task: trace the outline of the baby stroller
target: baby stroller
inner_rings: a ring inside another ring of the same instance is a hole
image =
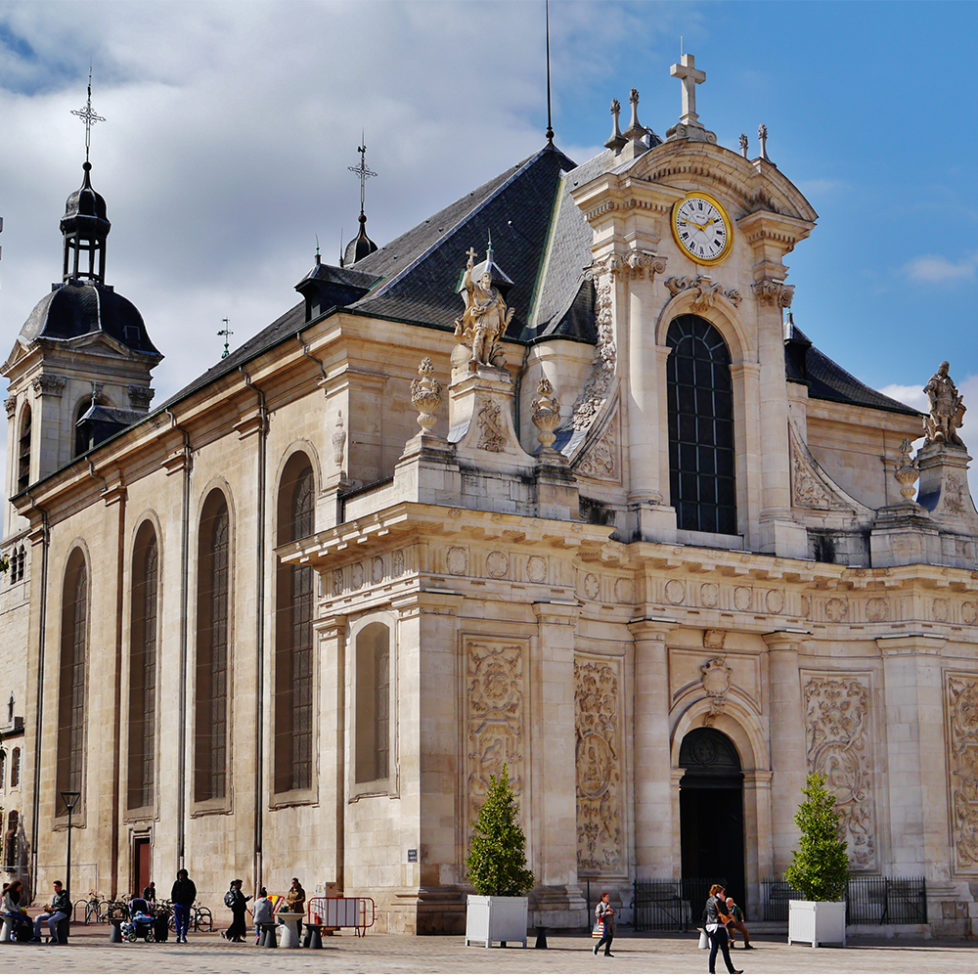
[[[149,942],[155,942],[155,933],[153,928],[154,918],[150,911],[147,901],[141,898],[134,898],[129,903],[129,919],[121,924],[121,933],[124,940],[134,942],[140,937]]]

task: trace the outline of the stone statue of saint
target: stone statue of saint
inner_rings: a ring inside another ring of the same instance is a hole
[[[937,372],[931,377],[924,391],[928,396],[930,403],[930,415],[924,420],[925,447],[936,442],[963,446],[963,441],[957,433],[963,422],[963,417],[966,409],[962,398],[948,373],[949,363],[945,361],[940,364]]]
[[[514,313],[513,308],[508,308],[498,289],[493,286],[489,261],[478,281],[474,281],[472,274],[475,252],[470,248],[462,285],[465,291],[466,308],[462,316],[455,320],[455,334],[471,350],[470,368],[480,364],[488,366],[503,367],[503,356],[498,341],[503,335]]]

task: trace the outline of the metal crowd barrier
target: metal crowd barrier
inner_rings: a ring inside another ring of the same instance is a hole
[[[375,906],[373,898],[351,897],[313,897],[307,901],[306,918],[306,926],[319,926],[327,930],[338,929],[344,927],[353,927],[357,936],[363,937],[366,930],[375,923]]]

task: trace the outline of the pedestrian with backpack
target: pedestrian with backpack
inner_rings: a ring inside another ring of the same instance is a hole
[[[233,879],[229,885],[229,889],[224,898],[225,905],[232,911],[232,924],[227,930],[222,932],[222,936],[227,940],[234,943],[243,943],[247,932],[245,917],[245,912],[247,908],[247,903],[252,897],[245,897],[241,891],[242,879]]]

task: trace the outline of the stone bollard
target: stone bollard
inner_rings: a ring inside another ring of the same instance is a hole
[[[121,922],[118,918],[111,921],[111,929],[109,941],[111,943],[122,943],[123,941],[121,930]]]
[[[306,924],[306,932],[303,946],[312,949],[322,949],[321,929],[318,925]]]
[[[536,936],[535,949],[548,949],[546,933],[546,927],[541,925],[536,928]]]
[[[261,946],[271,949],[277,948],[276,933],[276,928],[274,924],[262,924],[262,937]]]

